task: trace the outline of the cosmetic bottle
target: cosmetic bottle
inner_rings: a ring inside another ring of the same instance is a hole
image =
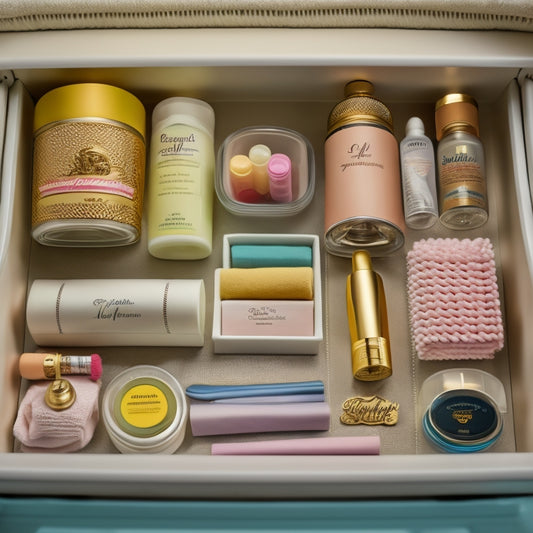
[[[488,215],[483,146],[479,138],[478,113],[477,103],[471,96],[464,94],[449,94],[440,99],[436,104],[435,118],[437,139],[439,142],[437,150],[437,163],[439,182],[440,210],[440,219],[443,225],[451,229],[472,229],[482,225],[488,220]]]
[[[268,162],[268,172],[270,180],[270,194],[273,201],[281,203],[288,203],[292,201],[292,167],[290,158],[286,155],[281,153],[277,153],[272,155]]]
[[[398,143],[393,134],[392,116],[386,105],[372,95],[374,86],[368,81],[356,80],[345,85],[345,99],[336,105],[329,114],[327,137],[325,143],[325,246],[328,252],[337,255],[350,257],[355,249],[365,249],[374,256],[390,254],[403,246],[405,221],[403,212]]]
[[[154,109],[152,119],[152,139],[150,155],[150,170],[148,186],[148,249],[150,254],[161,259],[201,259],[210,255],[212,248],[212,231],[214,175],[214,112],[210,105],[200,100],[182,97],[174,97],[160,102]]]
[[[392,373],[392,369],[386,301],[382,279],[377,273],[373,271],[371,259],[368,252],[361,250],[353,253],[352,260],[352,273],[348,276],[346,289],[347,303],[347,311],[351,342],[352,369],[354,378],[363,381],[376,381],[389,377]]]
[[[269,194],[269,179],[267,167],[268,163],[272,154],[270,148],[263,144],[256,144],[250,148],[248,156],[252,164],[253,170],[253,180],[254,188],[259,194],[264,195]]]
[[[403,200],[405,219],[407,226],[413,229],[427,229],[434,225],[438,217],[438,208],[435,178],[435,157],[432,142],[425,134],[424,125],[421,119],[417,117],[411,117],[406,124],[406,135],[400,144],[400,153],[402,176]]]
[[[248,157],[241,154],[233,156],[230,160],[229,171],[232,189],[235,199],[239,201],[245,201],[244,199],[249,192],[249,191],[254,190],[253,179],[253,167],[252,163]]]

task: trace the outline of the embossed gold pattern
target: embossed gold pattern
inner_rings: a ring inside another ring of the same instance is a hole
[[[399,404],[385,399],[379,396],[375,395],[371,397],[353,397],[344,401],[342,408],[344,411],[339,420],[344,424],[349,425],[356,425],[360,424],[371,425],[396,425],[398,418]]]
[[[32,224],[34,228],[42,223],[56,220],[81,219],[99,219],[117,222],[134,226],[139,232],[141,223],[144,186],[145,158],[145,146],[141,137],[123,125],[107,121],[92,121],[84,120],[59,122],[44,130],[35,138],[34,155],[34,179],[32,195],[33,208],[32,215]],[[84,192],[72,192],[67,190],[47,197],[45,202],[39,188],[75,175],[93,175],[102,178],[112,175],[114,180],[133,190],[131,200],[115,194],[88,191]]]

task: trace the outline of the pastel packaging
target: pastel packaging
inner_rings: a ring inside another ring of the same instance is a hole
[[[37,344],[44,346],[201,346],[204,342],[205,304],[205,292],[203,280],[110,279],[104,280],[79,279],[75,280],[37,280],[32,283],[27,302],[27,323],[30,333]]]

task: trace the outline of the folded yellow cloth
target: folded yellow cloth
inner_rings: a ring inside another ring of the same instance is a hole
[[[228,268],[220,270],[220,300],[237,299],[307,300],[313,300],[313,269],[309,267],[266,267],[262,268]]]

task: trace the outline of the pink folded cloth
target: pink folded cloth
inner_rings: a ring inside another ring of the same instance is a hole
[[[461,239],[428,239],[415,242],[412,249],[407,255],[409,312],[414,343],[419,358],[423,360],[474,359],[492,359],[497,351],[503,349],[504,335],[493,248],[489,238]]]
[[[14,437],[20,441],[22,452],[73,452],[83,448],[90,442],[99,419],[98,397],[101,383],[93,381],[84,376],[69,376],[68,378],[76,392],[76,400],[72,406],[62,411],[56,411],[50,408],[45,402],[45,393],[51,381],[39,381],[31,384],[21,402],[13,430]]]

